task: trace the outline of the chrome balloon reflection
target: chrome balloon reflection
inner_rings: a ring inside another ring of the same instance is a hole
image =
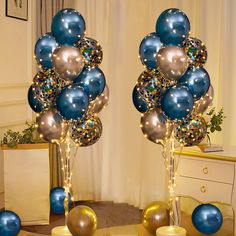
[[[196,113],[200,113],[203,114],[208,108],[212,103],[213,102],[214,94],[214,89],[212,85],[211,84],[206,94],[201,98],[197,101],[196,102],[195,107],[196,107],[195,109]]]
[[[161,110],[162,109],[155,108],[157,109],[152,109],[147,111],[147,112],[142,115],[141,120],[140,126],[145,137],[151,141],[155,143],[161,144],[163,145],[168,138],[170,138],[173,127],[171,123],[171,122],[168,121],[166,117]]]
[[[51,30],[52,34],[56,39],[57,42],[62,45],[74,45],[84,36],[86,27],[84,19],[80,13],[74,9],[67,8],[60,11],[53,17],[51,25]]]
[[[176,45],[180,46],[184,40],[188,37],[190,30],[190,23],[188,18],[184,12],[178,9],[174,8],[170,8],[162,12],[161,14],[158,18],[156,24],[156,32],[157,34],[160,38],[162,43],[166,45]]]
[[[91,114],[97,114],[104,108],[108,106],[109,94],[109,89],[107,85],[106,85],[101,95],[95,98],[95,100],[91,101],[89,104],[88,113]]]
[[[149,69],[157,69],[157,60],[156,56],[158,52],[162,46],[162,44],[159,38],[156,34],[157,33],[151,33],[146,36],[145,36],[140,45],[139,50],[139,55],[142,63]]]
[[[180,85],[176,85],[167,90],[167,91],[164,95],[161,102],[161,106],[163,111],[168,118],[172,120],[176,120],[174,119],[180,120],[186,118],[190,113],[192,111],[194,102],[192,94],[190,92],[187,87]]]
[[[167,204],[163,202],[157,201],[159,202],[154,202],[150,204],[143,210],[142,215],[142,223],[143,225],[150,233],[155,234],[156,230],[160,227],[169,225],[170,219],[169,212],[169,208]]]
[[[166,77],[170,79],[176,80],[182,76],[184,74],[188,67],[188,58],[183,49],[179,47],[173,46],[168,46],[160,49],[157,55],[157,65],[160,72]]]
[[[53,66],[56,72],[63,78],[72,80],[77,77],[83,68],[84,65],[83,58],[78,48],[70,46],[59,46],[54,52],[52,56]]]
[[[95,231],[97,228],[97,218],[96,214],[90,207],[82,205],[79,205],[71,210],[68,215],[67,220],[67,225],[69,230],[73,236],[92,236]]]
[[[38,132],[43,139],[49,142],[60,142],[64,140],[66,136],[68,130],[68,126],[67,124],[62,118],[59,114],[56,109],[52,108],[53,109],[46,109],[41,113],[37,115],[36,120],[37,126],[36,124],[37,130]]]
[[[44,106],[42,102],[42,101],[39,100],[34,93],[33,88],[32,90],[32,85],[31,85],[28,91],[28,102],[32,110],[37,113],[41,112],[44,108]]]
[[[136,87],[138,86],[135,86],[132,93],[132,100],[135,107],[139,112],[143,113],[147,111],[148,110],[150,105],[149,106],[148,102],[143,99],[138,88]]]
[[[223,217],[221,212],[218,207],[215,206],[211,204],[202,204],[197,207],[194,210],[192,214],[192,222],[196,229],[203,234],[213,234],[217,232],[221,228],[223,221]]]

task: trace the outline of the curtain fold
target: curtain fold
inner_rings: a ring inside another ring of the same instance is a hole
[[[86,36],[98,40],[103,48],[104,57],[101,67],[105,74],[110,91],[110,98],[109,105],[101,114],[103,125],[103,134],[100,141],[92,146],[79,148],[73,167],[73,193],[75,200],[87,199],[102,200],[112,200],[116,202],[126,202],[142,208],[152,201],[157,200],[165,200],[167,191],[165,171],[162,158],[162,147],[146,140],[143,136],[139,127],[140,115],[133,106],[131,97],[132,91],[138,77],[144,69],[138,57],[139,44],[145,35],[155,30],[156,19],[163,10],[173,7],[182,9],[189,17],[191,24],[191,35],[202,40],[208,49],[208,59],[206,66],[211,78],[215,91],[214,105],[218,108],[223,106],[227,118],[222,132],[212,135],[212,142],[217,143],[236,146],[235,131],[236,110],[234,106],[236,101],[234,72],[236,49],[235,43],[236,35],[235,17],[236,5],[235,0],[164,0],[127,0],[79,0],[75,1],[65,1],[66,7],[74,7],[83,15],[86,21]]]

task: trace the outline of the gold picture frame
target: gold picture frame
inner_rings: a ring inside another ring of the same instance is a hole
[[[28,19],[28,0],[6,0],[6,16],[22,20],[27,21]]]

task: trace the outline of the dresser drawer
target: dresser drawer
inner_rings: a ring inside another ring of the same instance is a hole
[[[176,183],[176,194],[179,195],[190,196],[201,202],[207,202],[214,201],[231,204],[232,186],[233,185],[221,183],[204,180],[195,179],[186,177],[177,176]]]
[[[188,158],[184,157],[180,157],[179,165],[178,170],[178,175],[183,176],[190,177],[207,180],[215,181],[223,183],[228,183],[233,184],[234,178],[234,165],[232,164],[228,164],[220,162],[202,159],[194,159],[190,157]]]

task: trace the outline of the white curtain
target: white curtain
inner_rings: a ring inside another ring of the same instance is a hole
[[[160,146],[145,140],[139,127],[140,115],[133,106],[131,96],[132,90],[139,75],[144,69],[138,57],[138,50],[140,42],[145,35],[155,30],[156,19],[163,10],[172,7],[181,8],[188,16],[191,23],[191,35],[200,39],[204,42],[208,50],[208,59],[206,67],[211,77],[212,83],[215,89],[215,97],[214,104],[219,108],[223,106],[227,117],[223,131],[212,137],[213,141],[227,145],[236,145],[234,120],[236,120],[236,112],[235,108],[236,96],[234,92],[236,88],[236,81],[234,74],[236,48],[235,44],[236,40],[236,17],[234,13],[236,9],[236,0],[230,0],[120,0],[76,0],[73,5],[85,18],[87,25],[87,36],[98,40],[103,47],[104,57],[101,67],[105,73],[110,91],[110,99],[109,106],[100,114],[104,129],[101,140],[95,145],[85,148],[80,148],[76,156],[73,169],[73,194],[76,200],[84,199],[105,200],[111,200],[117,202],[126,202],[142,208],[152,200],[162,200],[166,198],[166,183],[165,172],[161,154],[163,150]]]

